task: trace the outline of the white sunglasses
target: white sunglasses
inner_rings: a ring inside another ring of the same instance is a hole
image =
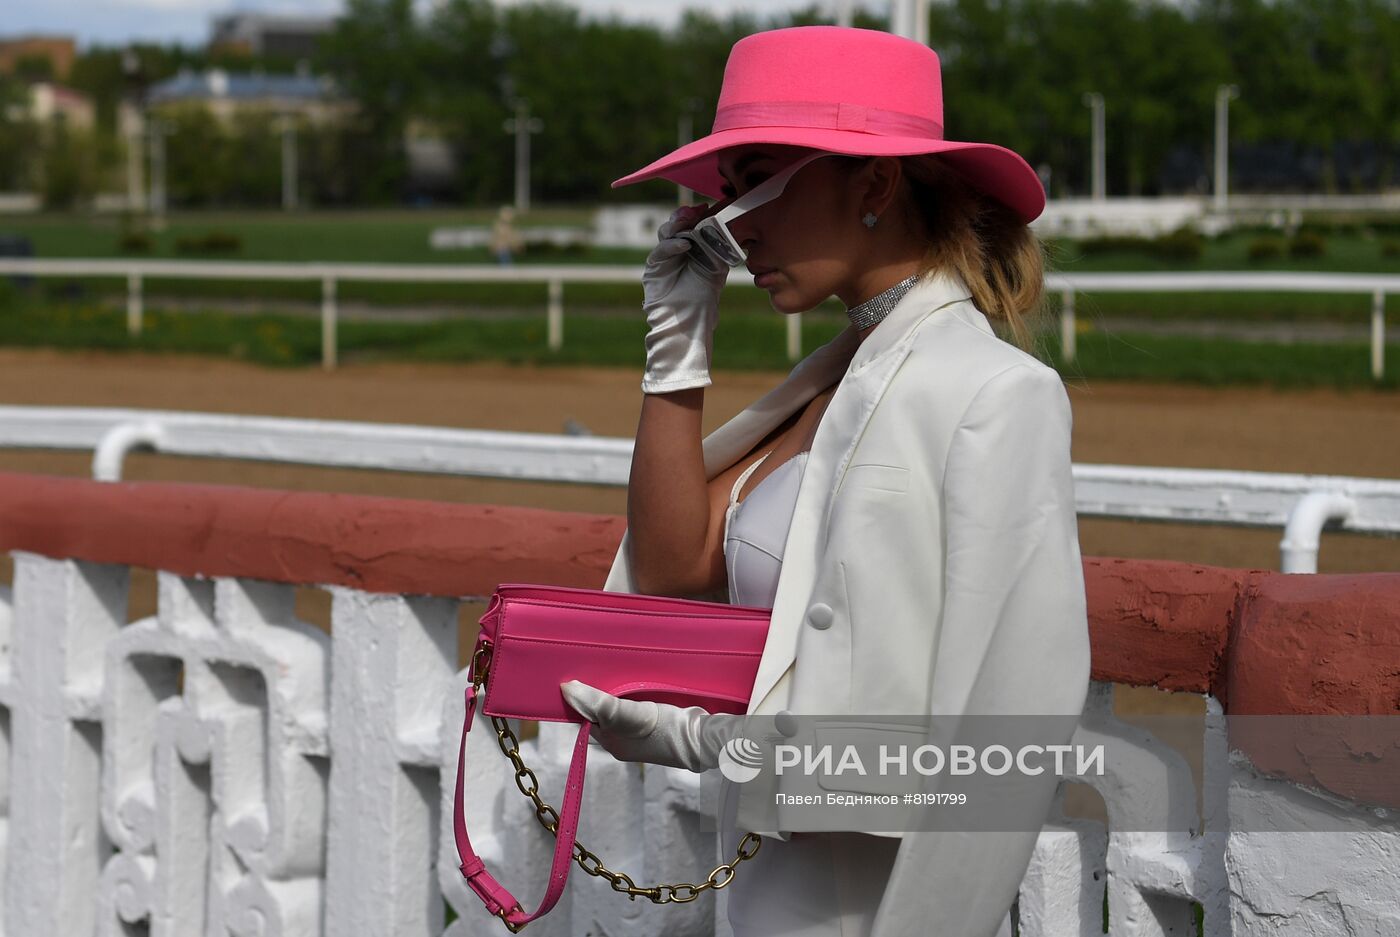
[[[729,230],[728,224],[749,211],[779,197],[795,173],[814,160],[837,154],[817,153],[803,157],[766,180],[714,215],[704,218],[693,227],[676,235],[693,242],[713,269],[718,269],[722,266],[733,267],[746,263],[747,254]]]

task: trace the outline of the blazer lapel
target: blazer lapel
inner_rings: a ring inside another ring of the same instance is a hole
[[[826,528],[840,483],[871,416],[911,346],[913,328],[927,316],[943,308],[971,307],[968,291],[956,275],[930,275],[906,295],[858,347],[819,424],[801,480],[785,546],[767,641],[759,664],[748,712],[757,713],[795,658],[797,639],[826,544]],[[986,319],[973,308],[977,318]]]

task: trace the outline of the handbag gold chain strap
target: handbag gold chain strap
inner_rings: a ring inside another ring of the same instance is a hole
[[[655,904],[693,902],[704,890],[725,888],[733,879],[737,865],[758,853],[762,838],[748,831],[740,841],[735,858],[714,868],[702,883],[659,884],[651,887],[638,887],[630,876],[623,872],[615,872],[604,866],[601,859],[576,839],[573,845],[572,858],[589,875],[608,879],[613,890],[634,900],[639,896],[647,898]],[[537,819],[546,830],[557,836],[559,816],[556,810],[539,796],[537,777],[520,756],[518,739],[505,719],[492,716],[491,721],[496,732],[498,745],[515,769],[515,782],[520,791],[533,802]],[[477,661],[483,665],[473,682],[478,688],[486,681],[489,658]]]

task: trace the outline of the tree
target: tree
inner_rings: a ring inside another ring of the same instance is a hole
[[[21,55],[16,61],[13,70],[16,77],[25,83],[48,82],[55,80],[54,66],[51,57],[46,53]]]
[[[35,185],[36,163],[40,153],[38,128],[27,114],[27,91],[21,82],[0,75],[0,191],[31,191]]]
[[[90,132],[69,129],[64,121],[59,120],[46,130],[44,146],[42,187],[41,192],[44,207],[51,210],[70,210],[78,208],[95,194],[98,174],[94,147]]]
[[[340,155],[350,165],[358,200],[375,201],[396,200],[403,190],[407,167],[403,136],[409,117],[421,109],[425,89],[433,78],[422,68],[428,48],[413,12],[413,0],[347,0],[345,15],[339,20],[335,31],[323,41],[318,60],[320,68],[335,77],[340,89],[357,102],[357,125],[351,138],[353,145]]]

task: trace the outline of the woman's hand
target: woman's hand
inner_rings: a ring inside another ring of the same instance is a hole
[[[712,715],[698,706],[685,708],[649,701],[625,700],[576,680],[560,684],[565,701],[594,725],[590,735],[618,760],[670,766],[700,772],[717,767],[719,754],[725,743],[737,734],[743,718],[724,714]]]
[[[646,337],[646,366],[641,389],[649,395],[711,385],[710,368],[714,330],[717,324],[719,295],[730,271],[725,267],[717,270],[707,266],[702,252],[688,239],[677,236],[714,210],[715,206],[683,206],[658,228],[659,242],[647,258],[643,279],[644,296],[643,307],[650,328]]]

